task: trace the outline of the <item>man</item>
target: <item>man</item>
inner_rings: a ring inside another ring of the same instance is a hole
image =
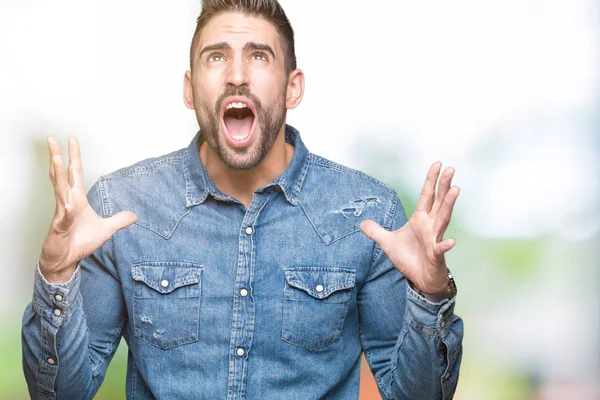
[[[309,153],[296,130],[285,124],[287,110],[300,105],[304,90],[304,75],[296,66],[292,28],[277,0],[205,0],[191,48],[191,68],[184,76],[184,104],[195,111],[201,129],[188,148],[142,162],[100,178],[86,196],[82,184],[82,164],[77,140],[69,138],[69,169],[66,173],[57,140],[48,138],[51,157],[50,176],[55,189],[57,208],[38,263],[33,299],[23,318],[23,349],[25,374],[32,398],[92,399],[123,334],[129,346],[126,397],[140,399],[318,399],[357,398],[361,353],[365,353],[384,399],[449,399],[455,393],[461,356],[462,321],[453,313],[456,289],[445,265],[444,254],[454,246],[454,239],[443,239],[459,189],[450,185],[454,170],[446,169],[435,192],[442,164],[436,162],[429,171],[414,215],[408,223],[395,191],[368,176]]]

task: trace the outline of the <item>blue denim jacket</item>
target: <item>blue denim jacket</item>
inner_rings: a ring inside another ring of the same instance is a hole
[[[89,203],[104,218],[124,209],[137,213],[138,223],[118,232],[92,255],[82,261],[67,284],[48,284],[37,270],[32,304],[27,305],[23,320],[23,357],[26,380],[33,399],[91,399],[99,387],[122,334],[129,345],[126,390],[128,399],[357,399],[360,361],[363,351],[384,399],[448,399],[453,396],[459,375],[463,323],[453,312],[454,299],[433,304],[413,291],[378,246],[359,231],[359,222],[372,218],[387,229],[399,229],[407,220],[396,193],[375,179],[307,152],[296,129],[286,126],[286,140],[295,146],[294,156],[285,172],[271,183],[257,190],[249,207],[218,190],[204,168],[197,152],[199,133],[189,147],[158,158],[149,159],[100,178],[88,193]]]

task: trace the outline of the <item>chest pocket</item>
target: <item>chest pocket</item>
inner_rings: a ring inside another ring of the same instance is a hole
[[[167,262],[169,263],[148,263],[133,265],[132,270],[132,277],[134,281],[133,320],[134,336],[162,349],[167,349],[179,345],[196,342],[198,338],[202,267],[191,263]]]
[[[335,267],[297,267],[285,269],[285,282],[282,327],[282,340],[310,351],[316,351],[336,341],[340,338],[355,284],[355,270]]]

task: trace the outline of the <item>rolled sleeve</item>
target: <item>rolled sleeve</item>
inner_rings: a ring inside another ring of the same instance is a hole
[[[407,323],[417,329],[423,329],[432,331],[435,330],[439,337],[443,337],[450,327],[452,322],[456,296],[450,299],[446,299],[437,303],[433,302],[418,294],[410,285],[406,285],[407,295],[407,311],[406,315]]]
[[[42,316],[57,328],[61,326],[64,320],[74,313],[81,301],[80,289],[80,269],[79,264],[68,282],[60,284],[49,283],[41,273],[38,261],[35,271],[33,302],[36,313]]]

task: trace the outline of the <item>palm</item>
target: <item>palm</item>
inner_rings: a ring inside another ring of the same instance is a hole
[[[447,284],[447,276],[445,258],[444,254],[455,245],[454,239],[443,239],[459,191],[458,187],[451,187],[451,182],[454,172],[450,167],[442,175],[436,196],[435,189],[441,167],[441,163],[435,163],[430,169],[415,211],[409,221],[401,228],[393,232],[386,231],[373,221],[365,221],[361,224],[361,228],[366,235],[378,243],[396,268],[402,273],[419,289],[426,293],[435,293],[445,288]]]
[[[114,234],[114,229],[109,222],[96,214],[89,204],[86,204],[85,208],[81,213],[77,222],[74,227],[71,243],[75,253],[73,255],[76,260],[80,260],[88,256],[97,249]]]
[[[121,212],[110,218],[104,219],[97,215],[88,202],[83,186],[82,169],[78,143],[74,137],[69,139],[69,154],[70,158],[68,176],[66,175],[59,147],[54,138],[49,138],[48,142],[51,156],[50,177],[54,185],[56,202],[56,208],[50,229],[44,243],[40,260],[40,267],[45,275],[52,276],[62,281],[71,274],[79,261],[91,254],[105,243],[116,231],[132,224],[137,220],[136,215],[130,212]]]

